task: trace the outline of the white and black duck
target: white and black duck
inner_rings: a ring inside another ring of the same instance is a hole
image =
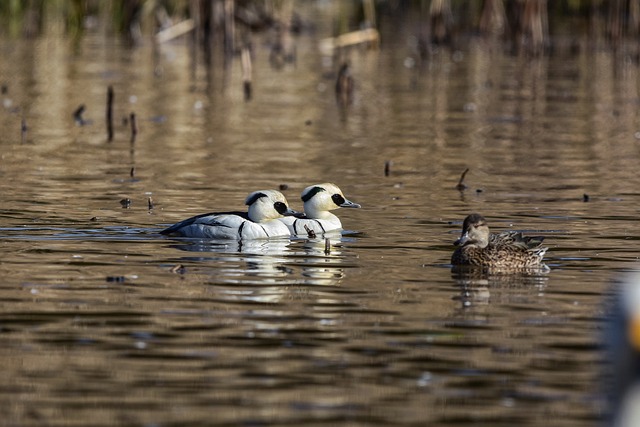
[[[201,214],[177,223],[161,231],[162,235],[216,239],[233,239],[238,240],[271,238],[291,235],[288,227],[278,219],[288,215],[294,215],[299,214],[288,207],[287,201],[283,194],[274,190],[262,190],[249,194],[244,203],[248,206],[248,212],[225,212]]]
[[[316,234],[322,234],[328,232],[342,229],[342,224],[339,218],[330,211],[340,208],[360,208],[360,205],[349,200],[345,197],[339,187],[331,183],[324,183],[310,186],[304,189],[301,194],[301,198],[304,206],[304,214],[280,218],[280,221],[287,225],[288,229],[292,235],[307,235],[312,231]]]

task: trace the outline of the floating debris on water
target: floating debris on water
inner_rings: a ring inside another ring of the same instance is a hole
[[[107,283],[108,282],[122,283],[126,281],[126,280],[125,276],[107,276],[106,279]]]
[[[151,197],[148,197],[148,210],[152,210],[154,209],[154,205],[153,201]]]
[[[587,193],[583,194],[583,202],[585,202],[585,203],[590,201],[590,197]]]
[[[288,189],[289,188],[288,184],[280,184],[279,186],[279,190],[282,191],[284,191]]]
[[[181,264],[177,264],[170,269],[170,272],[176,274],[183,274],[186,272],[186,268]]]
[[[120,199],[120,203],[122,207],[122,208],[126,209],[130,207],[132,202],[131,201],[129,198],[125,198],[121,200]]]
[[[325,238],[325,246],[324,253],[327,255],[329,255],[331,251],[331,243],[329,238]]]

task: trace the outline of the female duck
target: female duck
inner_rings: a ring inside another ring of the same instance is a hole
[[[160,232],[160,234],[187,237],[218,239],[257,239],[284,236],[290,236],[289,228],[277,219],[285,215],[294,215],[298,213],[290,209],[283,194],[274,190],[264,190],[251,193],[245,200],[245,205],[249,205],[247,213],[240,212],[209,213],[196,216],[177,223]]]
[[[548,247],[540,247],[544,237],[525,237],[519,232],[506,232],[499,234],[490,234],[486,221],[480,214],[471,214],[465,218],[461,237],[454,244],[459,247],[454,251],[450,262],[455,265],[471,265],[499,269],[517,269],[534,268],[544,266],[541,262]]]
[[[301,192],[301,198],[304,204],[304,214],[293,217],[280,218],[280,221],[287,225],[292,235],[308,235],[311,229],[314,233],[319,234],[334,230],[339,230],[343,228],[340,219],[330,211],[341,207],[346,208],[361,208],[359,204],[350,201],[345,198],[342,192],[335,184],[328,183],[309,186]]]

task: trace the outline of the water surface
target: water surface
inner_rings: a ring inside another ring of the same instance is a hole
[[[442,49],[425,61],[415,56],[412,28],[381,27],[384,44],[380,51],[354,49],[346,53],[357,85],[352,105],[338,107],[332,89],[337,62],[319,54],[319,40],[330,35],[330,22],[312,9],[320,23],[315,31],[296,36],[297,62],[273,69],[268,60],[269,33],[255,36],[254,98],[244,102],[239,61],[206,63],[185,38],[154,48],[149,42],[132,48],[106,32],[90,31],[74,43],[54,28],[37,39],[0,39],[0,80],[8,86],[0,113],[0,195],[0,308],[0,356],[3,360],[0,413],[10,425],[468,425],[575,426],[598,425],[604,402],[599,391],[602,350],[600,335],[611,278],[637,265],[638,162],[638,67],[623,54],[597,48],[558,51],[544,58],[516,58],[475,39],[458,50]],[[328,254],[323,238],[236,243],[169,239],[157,234],[167,224],[207,211],[240,209],[248,192],[285,185],[290,205],[301,210],[300,191],[309,184],[332,181],[363,209],[339,211],[346,233],[332,237]],[[489,277],[456,275],[447,264],[465,214],[481,211],[495,230],[513,229],[547,236],[549,273]],[[104,117],[107,85],[115,89],[115,140],[107,142]],[[133,144],[124,118],[135,112],[140,130]],[[85,126],[75,123],[71,113],[84,103]],[[470,168],[463,193],[454,188],[463,169]]]

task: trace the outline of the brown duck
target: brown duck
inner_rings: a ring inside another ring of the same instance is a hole
[[[461,237],[454,243],[457,247],[452,256],[451,261],[452,265],[470,265],[496,269],[525,269],[545,266],[542,261],[548,247],[541,247],[544,237],[524,237],[521,232],[511,231],[498,234],[490,234],[489,228],[484,217],[479,214],[475,213],[465,217]]]

